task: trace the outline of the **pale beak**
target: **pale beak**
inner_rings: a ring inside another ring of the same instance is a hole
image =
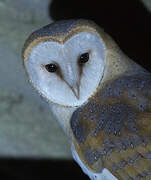
[[[79,83],[75,83],[77,84],[71,86],[68,82],[66,82],[68,86],[69,86],[73,93],[76,97],[79,101],[80,96]]]
[[[79,100],[80,96],[79,91],[79,84],[77,82],[74,88],[73,86],[70,87],[72,91],[78,100]]]
[[[79,74],[77,70],[76,72],[76,68],[74,68],[72,63],[68,63],[70,64],[67,64],[66,69],[66,73],[64,73],[64,80],[69,87],[72,91],[76,98],[79,100],[80,96],[80,83]]]

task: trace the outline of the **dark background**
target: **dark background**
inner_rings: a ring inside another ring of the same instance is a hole
[[[113,1],[115,0],[93,0],[89,1],[83,0],[54,0],[52,4],[51,4],[49,8],[50,16],[56,20],[66,19],[73,18],[84,18],[93,20],[109,34],[110,34],[124,52],[131,58],[146,68],[151,71],[151,62],[150,64],[151,57],[150,53],[151,49],[151,14],[143,5],[140,0],[127,0],[123,1],[119,0]]]
[[[124,1],[118,0],[97,0],[86,1],[84,0],[53,0],[48,9],[50,16],[55,20],[67,19],[74,18],[84,18],[93,20],[104,29],[107,33],[111,35],[121,48],[128,56],[147,69],[151,72],[151,45],[150,47],[151,39],[151,14],[145,8],[141,2],[137,0],[128,0]],[[21,180],[28,179],[38,180],[43,179],[58,179],[65,178],[66,180],[83,179],[88,179],[88,177],[83,174],[80,168],[76,163],[72,161],[54,160],[45,160],[23,159],[0,159],[0,178],[8,178]]]
[[[5,159],[0,159],[0,179],[5,180],[6,178],[10,180],[52,180],[50,179],[57,180],[61,179],[72,180],[77,180],[81,179],[84,180],[88,180],[89,178],[82,172],[80,168],[76,163],[72,161],[54,160],[45,160],[23,159],[7,159],[3,158]]]

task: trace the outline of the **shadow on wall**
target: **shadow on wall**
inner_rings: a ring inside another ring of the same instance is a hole
[[[67,0],[53,0],[49,7],[50,16],[55,20],[67,19],[74,18],[83,18],[90,19],[94,21],[108,33],[113,37],[120,47],[129,57],[133,59],[151,72],[151,65],[150,61],[151,57],[150,51],[151,35],[151,15],[145,8],[142,3],[138,0],[128,0],[124,1],[118,0],[114,1],[104,0],[97,1],[99,0],[88,1],[84,0],[73,0],[75,1]]]

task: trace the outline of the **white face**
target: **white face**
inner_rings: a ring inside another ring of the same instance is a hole
[[[68,106],[78,106],[86,102],[86,101],[95,91],[103,75],[104,63],[105,65],[106,52],[104,44],[98,36],[91,33],[86,32],[82,32],[73,36],[69,39],[63,44],[56,42],[42,42],[37,45],[32,51],[29,57],[26,62],[26,68],[30,78],[34,85],[41,93],[44,96],[51,101],[58,104]],[[56,72],[49,72],[54,71]]]

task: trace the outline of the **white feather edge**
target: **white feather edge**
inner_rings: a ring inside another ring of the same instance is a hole
[[[76,151],[73,142],[71,146],[72,155],[74,159],[79,165],[85,174],[89,176],[88,177],[92,180],[119,180],[114,176],[113,176],[109,170],[105,168],[103,169],[101,173],[94,173],[86,168],[86,167],[80,159]]]

